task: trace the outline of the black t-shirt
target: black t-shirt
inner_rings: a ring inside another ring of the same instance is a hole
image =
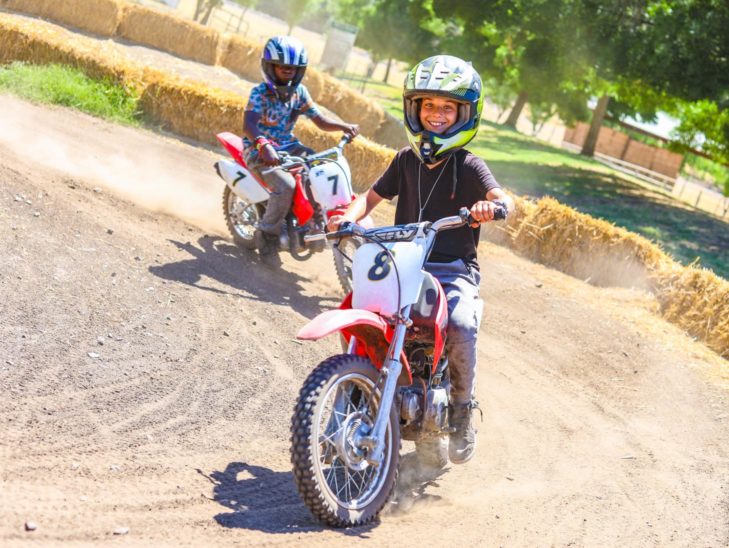
[[[388,199],[398,197],[395,219],[395,224],[418,222],[421,207],[423,209],[421,221],[435,221],[443,217],[457,215],[461,207],[469,208],[478,201],[485,200],[489,191],[500,187],[483,160],[463,149],[457,151],[446,161],[430,169],[421,162],[409,147],[399,151],[389,166],[372,187],[379,196]],[[460,259],[478,269],[476,250],[481,229],[465,226],[439,233],[429,260],[435,262],[449,262]]]

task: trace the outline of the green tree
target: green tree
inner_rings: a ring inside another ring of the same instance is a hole
[[[580,42],[574,40],[574,21],[580,14],[571,0],[498,0],[482,1],[468,0],[454,4],[446,0],[434,0],[433,7],[437,16],[455,23],[462,30],[456,38],[445,37],[442,44],[453,47],[460,54],[476,60],[477,69],[511,90],[517,98],[504,125],[514,127],[528,101],[540,113],[558,112],[565,118],[583,118],[586,114],[583,102],[587,95],[585,89],[586,69],[581,57]]]
[[[303,18],[306,14],[308,10],[312,8],[315,2],[312,0],[289,0],[287,3],[288,10],[287,8],[284,19],[288,25],[288,29],[287,34],[291,35],[293,29]]]
[[[676,98],[688,101],[709,101],[715,104],[719,113],[729,98],[729,4],[724,0],[580,0],[582,26],[587,30],[584,34],[590,55],[589,62],[600,79],[617,83],[624,91],[619,100],[639,110],[641,104],[658,96],[668,105]],[[593,114],[591,136],[596,137],[602,119],[599,111]],[[587,139],[583,148],[583,154],[592,155],[595,143],[593,139]]]
[[[375,63],[384,60],[388,60],[388,69],[393,59],[414,63],[437,52],[434,47],[436,36],[422,23],[428,20],[429,14],[427,7],[419,0],[343,0],[338,4],[337,17],[341,21],[355,25],[359,28],[356,40],[356,45],[365,49],[370,53]],[[389,69],[383,80],[388,81]]]
[[[207,24],[212,13],[215,8],[218,8],[223,5],[223,0],[197,0],[196,9],[193,17],[195,21],[199,21],[203,25]],[[256,7],[260,0],[231,0],[234,2],[244,7],[243,15],[250,8]]]

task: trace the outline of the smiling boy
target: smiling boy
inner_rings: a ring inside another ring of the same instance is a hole
[[[399,151],[386,170],[369,190],[354,201],[343,215],[331,217],[328,227],[333,231],[344,221],[358,221],[368,214],[384,199],[398,198],[395,216],[395,224],[437,220],[446,216],[457,215],[460,208],[466,207],[478,223],[492,221],[497,208],[513,211],[513,202],[496,181],[484,161],[464,149],[478,132],[483,101],[482,79],[469,63],[453,56],[439,55],[423,60],[407,74],[403,93],[405,126],[410,146]],[[472,410],[477,405],[474,399],[477,339],[483,306],[479,294],[480,274],[477,255],[480,228],[476,225],[442,232],[438,236],[425,269],[439,280],[446,294],[449,311],[447,347],[451,382],[450,405],[450,424],[455,430],[450,436],[449,457],[453,463],[465,463],[473,456],[475,449],[475,432],[471,423]]]

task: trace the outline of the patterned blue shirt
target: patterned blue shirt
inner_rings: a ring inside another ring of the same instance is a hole
[[[310,118],[320,115],[320,111],[312,99],[304,84],[299,84],[288,102],[281,101],[275,93],[269,89],[266,83],[262,83],[253,88],[250,94],[246,110],[260,114],[260,118],[257,124],[257,134],[273,140],[280,146],[298,142],[292,132],[298,116],[302,114]],[[243,143],[245,147],[249,147],[253,144],[250,139],[244,136]]]

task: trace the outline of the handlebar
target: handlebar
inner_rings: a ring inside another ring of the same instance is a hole
[[[432,231],[436,233],[442,230],[446,230],[460,227],[464,225],[470,225],[477,222],[470,213],[469,208],[460,208],[458,215],[442,218],[434,222],[428,222],[414,223],[381,228],[366,229],[359,225],[347,221],[342,223],[338,230],[332,232],[309,235],[304,236],[304,241],[311,242],[325,239],[330,240],[336,240],[348,237],[359,236],[369,239],[383,241],[408,241],[413,239],[421,227],[425,232]],[[495,209],[493,220],[502,220],[506,218],[506,207],[500,206]]]
[[[300,166],[308,166],[311,162],[321,158],[325,158],[335,153],[340,153],[347,144],[351,143],[352,139],[349,135],[344,134],[336,146],[330,148],[315,154],[310,155],[305,157],[290,155],[283,151],[277,151],[281,159],[281,164],[270,167],[261,171],[261,175],[266,175],[278,169],[288,170]]]

